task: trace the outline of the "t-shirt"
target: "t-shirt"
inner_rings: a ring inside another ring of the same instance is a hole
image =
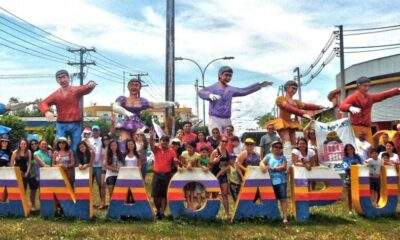
[[[48,152],[46,152],[42,150],[39,150],[34,153],[34,156],[36,156],[44,163],[49,166],[52,166],[52,159],[49,155]]]
[[[167,173],[171,172],[173,162],[176,157],[176,155],[175,151],[171,148],[164,149],[159,146],[154,146],[153,152],[154,156],[154,162],[153,171],[156,173]]]
[[[212,149],[212,147],[210,143],[206,141],[204,142],[200,142],[196,143],[196,152],[200,152],[203,147],[207,147],[209,150],[210,152]]]
[[[381,159],[379,159],[379,158],[375,160],[375,159],[370,158],[365,161],[370,170],[370,176],[373,177],[378,177],[380,176],[380,172],[382,164],[383,163]]]
[[[191,132],[189,133],[184,133],[182,137],[182,142],[185,143],[195,142],[197,138],[197,135],[195,133]]]
[[[66,167],[71,164],[73,156],[73,152],[72,151],[69,151],[65,152],[62,153],[60,152],[55,152],[55,160],[56,164],[59,164],[65,167]]]
[[[368,159],[368,154],[371,147],[371,144],[367,141],[360,141],[357,137],[355,140],[356,149],[356,153],[361,157],[363,161],[367,159]]]
[[[90,138],[89,139],[89,143],[92,145],[94,153],[95,153],[93,164],[93,167],[101,167],[102,165],[102,142],[100,137],[96,138],[96,139],[92,137]]]
[[[265,164],[269,166],[271,168],[275,168],[284,165],[287,161],[285,156],[284,155],[276,156],[274,154],[270,153],[268,154],[267,154],[263,160]],[[269,172],[272,183],[272,185],[276,185],[284,183],[288,182],[287,181],[286,171],[272,171],[270,170]]]
[[[199,158],[199,162],[200,166],[203,166],[208,167],[209,162],[209,158],[208,156],[204,157],[204,158],[200,156]]]
[[[389,157],[391,163],[394,164],[400,164],[400,160],[398,154],[394,153],[393,154],[393,155]],[[383,161],[382,157],[382,153],[383,153],[384,152],[379,153],[378,158],[379,159]]]
[[[305,156],[302,155],[301,151],[295,148],[295,149],[292,150],[292,154],[296,155],[300,161],[304,164],[304,163],[308,163],[312,160],[310,159],[315,156],[315,154],[314,150],[313,150],[309,148],[307,150],[307,155]]]
[[[112,166],[117,167],[123,167],[123,163],[120,161],[119,161],[117,156],[113,156],[112,159]],[[113,176],[118,176],[118,171],[113,171],[109,169],[107,169],[106,172],[105,178],[107,179],[108,177]]]
[[[195,151],[193,155],[189,155],[188,151],[183,151],[181,155],[183,162],[181,164],[185,167],[186,167],[190,164],[193,167],[199,167],[200,163],[199,165],[200,154],[196,152]]]
[[[126,155],[125,160],[125,166],[130,167],[137,167],[138,165],[138,160],[136,156],[131,157],[128,155]]]
[[[207,139],[208,143],[209,142],[213,149],[216,149],[217,148],[219,144],[219,140],[217,139],[215,139],[211,136],[210,135]]]
[[[279,135],[276,132],[270,133],[267,132],[266,134],[261,137],[259,146],[264,150],[265,155],[270,153],[270,145],[271,143],[280,139]]]

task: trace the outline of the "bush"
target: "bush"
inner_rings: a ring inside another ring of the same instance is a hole
[[[10,133],[10,140],[12,147],[16,147],[20,139],[26,137],[26,133],[25,129],[26,125],[25,124],[21,119],[16,116],[12,115],[4,115],[0,117],[0,125],[3,125],[8,127],[12,129]]]

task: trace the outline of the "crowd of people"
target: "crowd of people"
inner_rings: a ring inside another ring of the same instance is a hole
[[[242,142],[234,133],[234,127],[230,125],[222,134],[218,128],[213,128],[209,137],[205,131],[193,131],[191,122],[185,122],[182,129],[178,130],[175,137],[171,138],[165,135],[155,140],[156,133],[151,129],[147,135],[141,129],[124,141],[118,140],[115,134],[108,134],[101,136],[99,126],[95,125],[85,129],[75,152],[71,149],[69,138],[59,137],[52,145],[43,140],[31,140],[21,139],[16,148],[12,151],[8,134],[3,134],[0,139],[0,166],[18,166],[21,172],[25,189],[29,187],[30,191],[31,210],[37,210],[36,194],[39,187],[40,167],[60,166],[65,172],[71,185],[73,186],[75,167],[82,169],[92,167],[92,176],[98,187],[99,199],[98,210],[107,208],[106,192],[110,200],[115,185],[120,167],[138,167],[144,180],[147,172],[149,151],[153,152],[154,158],[152,169],[152,195],[157,212],[157,218],[164,218],[167,201],[167,191],[170,179],[176,171],[191,171],[195,168],[199,168],[205,172],[211,172],[218,180],[221,190],[220,195],[207,193],[201,184],[192,182],[184,188],[188,208],[194,211],[200,209],[207,198],[220,198],[223,204],[226,216],[230,220],[229,196],[236,202],[248,166],[260,166],[263,172],[269,172],[276,197],[280,202],[284,222],[287,222],[287,211],[288,207],[287,198],[287,170],[290,165],[304,167],[309,170],[319,165],[319,158],[314,129],[309,129],[304,132],[304,137],[297,138],[296,146],[292,151],[292,158],[287,160],[283,153],[283,144],[274,128],[274,124],[267,125],[267,133],[260,139],[259,148],[256,148],[256,141],[252,138],[245,138]],[[345,184],[349,189],[348,196],[349,209],[352,210],[350,183],[350,166],[356,164],[365,164],[369,166],[371,175],[370,184],[371,192],[374,203],[378,204],[380,189],[380,170],[382,165],[395,165],[400,163],[395,144],[389,140],[389,136],[385,133],[381,136],[381,144],[374,149],[370,143],[366,141],[365,135],[362,131],[356,139],[355,146],[348,144],[344,146],[343,164]],[[253,201],[258,201],[259,193]]]

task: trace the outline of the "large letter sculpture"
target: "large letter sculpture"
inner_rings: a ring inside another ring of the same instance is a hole
[[[326,167],[314,167],[309,171],[303,167],[298,167],[294,166],[292,170],[293,175],[292,192],[292,204],[295,216],[297,221],[304,221],[308,220],[310,215],[309,208],[313,206],[319,206],[328,205],[340,200],[343,189],[343,182],[338,173],[331,169]],[[314,190],[317,182],[323,182],[325,186],[320,190]]]
[[[24,188],[21,173],[19,167],[0,167],[0,216],[28,216],[29,212],[29,207]]]
[[[381,185],[380,198],[378,203],[378,207],[374,206],[371,199],[370,186],[370,181],[369,177],[370,171],[368,166],[360,166],[356,165],[351,167],[351,191],[353,206],[357,213],[361,214],[369,218],[372,218],[384,216],[391,216],[395,214],[398,201],[398,190],[399,178],[395,166],[383,166],[381,172]]]
[[[270,178],[269,173],[263,173],[259,167],[252,166],[248,166],[246,171],[245,178],[240,191],[236,204],[234,216],[234,220],[237,220],[249,218],[260,217],[272,220],[280,218],[280,213],[278,207],[276,198],[272,187],[272,183]],[[259,197],[262,204],[257,204],[256,201],[257,191],[259,192]]]
[[[207,199],[206,205],[201,209],[196,211],[188,209],[184,206],[185,198],[184,190],[183,189],[185,185],[191,182],[201,183],[204,187],[206,192],[213,193],[219,193],[220,189],[218,181],[214,175],[209,172],[205,172],[200,168],[193,168],[192,171],[185,170],[181,172],[177,172],[172,178],[169,187],[167,196],[169,205],[173,218],[177,218],[181,217],[188,218],[204,219],[209,220],[213,219],[217,216],[220,206],[220,199]]]
[[[71,185],[65,172],[59,167],[44,167],[40,169],[40,212],[43,217],[54,217],[56,206],[62,209],[64,216],[82,219],[90,219],[93,213],[92,206],[92,197],[91,168],[83,170],[79,170],[79,168],[75,168],[75,192]]]
[[[130,217],[140,219],[154,220],[154,213],[150,205],[149,198],[145,190],[144,186],[144,182],[141,175],[140,170],[136,167],[122,167],[119,171],[117,180],[112,194],[111,201],[107,216],[109,218],[118,219],[126,217]],[[128,200],[129,196],[131,199]]]

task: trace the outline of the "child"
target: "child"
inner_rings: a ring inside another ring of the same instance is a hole
[[[382,162],[379,158],[378,160],[378,154],[376,148],[371,148],[369,154],[370,158],[365,161],[365,162],[368,166],[370,170],[370,189],[373,201],[373,202],[377,204],[379,199],[380,187],[380,174],[381,170]],[[388,153],[387,156],[389,156]]]
[[[206,174],[209,170],[209,165],[210,147],[208,146],[204,146],[200,148],[200,150],[199,165]],[[202,185],[200,184],[196,184],[196,190],[197,196],[201,203],[207,198],[209,198],[209,192],[206,192],[205,194],[205,198],[204,198],[201,193],[204,189]]]
[[[181,162],[180,166],[178,170],[181,171],[186,168],[188,171],[192,171],[193,167],[199,167],[199,162],[200,154],[199,154],[195,152],[196,144],[195,142],[191,142],[189,143],[185,143],[185,146],[186,150],[181,154],[180,161]],[[194,194],[196,186],[196,182],[190,182],[185,188],[185,194],[187,201],[187,207],[190,209],[195,209],[194,206]]]

